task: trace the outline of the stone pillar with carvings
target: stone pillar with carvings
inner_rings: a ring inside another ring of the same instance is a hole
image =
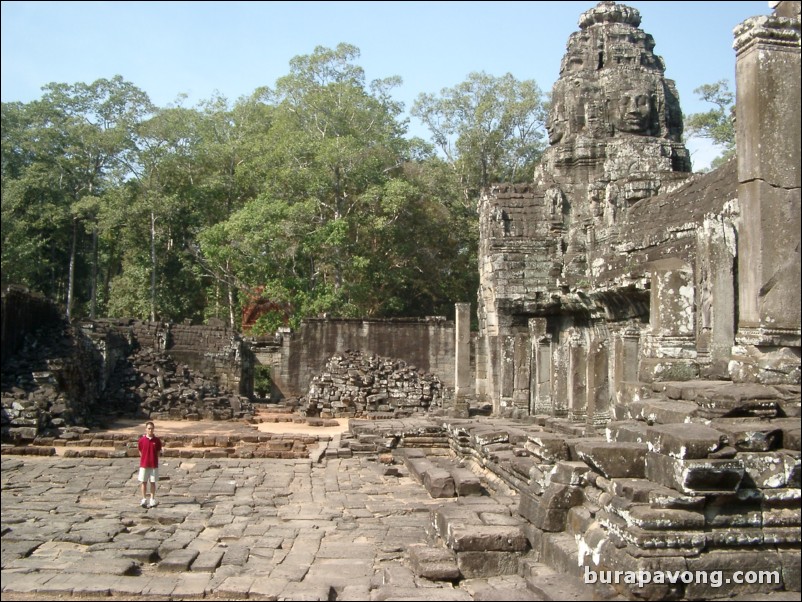
[[[645,338],[642,358],[640,362],[639,380],[644,382],[663,381],[681,381],[690,380],[699,376],[699,372],[695,342],[695,291],[692,268],[680,260],[667,259],[651,263],[651,300],[650,327]]]
[[[738,166],[738,194],[741,212],[738,236],[738,286],[739,309],[736,339],[729,367],[730,375],[734,381],[774,384],[798,384],[800,380],[800,104],[800,31],[799,2],[778,2],[773,15],[749,18],[735,29],[737,114],[736,135]],[[775,135],[779,131],[785,132],[783,137]]]

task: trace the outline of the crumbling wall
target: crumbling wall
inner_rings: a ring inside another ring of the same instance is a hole
[[[24,344],[26,335],[39,327],[57,323],[61,318],[61,313],[57,306],[47,300],[44,296],[34,293],[23,287],[11,285],[2,291],[2,363],[4,363],[16,353]]]
[[[110,319],[69,324],[54,304],[15,286],[3,294],[2,436],[4,440],[31,441],[38,435],[64,436],[74,427],[98,426],[120,415],[178,419],[221,419],[246,418],[254,413],[247,395],[252,385],[253,356],[240,337],[220,325],[193,326]]]
[[[33,440],[41,431],[61,432],[71,425],[93,425],[102,411],[99,406],[100,393],[103,389],[102,358],[90,339],[79,329],[69,324],[56,307],[37,295],[32,295],[21,289],[14,289],[3,297],[3,336],[9,336],[13,344],[3,339],[2,392],[2,410],[0,416],[3,440]]]
[[[358,350],[368,355],[397,358],[417,367],[421,371],[433,374],[448,388],[454,388],[456,347],[454,322],[440,316],[421,319],[333,319],[325,318],[304,320],[297,331],[281,328],[275,338],[250,340],[257,362],[271,367],[275,398],[298,398],[306,393],[314,377],[322,372],[329,359],[335,354],[349,350]]]

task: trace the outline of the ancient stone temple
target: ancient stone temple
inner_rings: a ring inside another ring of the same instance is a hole
[[[780,2],[773,15],[749,19],[736,30],[738,159],[706,175],[692,175],[689,155],[681,140],[683,122],[675,84],[664,77],[665,63],[654,52],[655,40],[641,29],[639,11],[614,2],[602,2],[580,16],[579,30],[570,36],[553,93],[548,125],[549,145],[530,185],[494,185],[480,198],[480,278],[476,392],[494,403],[494,410],[555,416],[600,425],[615,417],[636,396],[637,384],[698,379],[780,385],[800,384],[800,116],[799,2]]]

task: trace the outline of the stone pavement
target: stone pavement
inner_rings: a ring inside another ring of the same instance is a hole
[[[460,581],[459,585],[416,577],[404,560],[409,544],[426,543],[432,505],[442,506],[444,499],[435,500],[409,475],[385,476],[383,467],[370,457],[329,458],[320,464],[307,460],[165,459],[160,472],[159,507],[141,509],[135,459],[112,459],[2,456],[2,597],[31,595],[160,599],[209,598],[272,600],[539,600],[518,575]],[[493,499],[514,509],[515,500],[496,495]]]

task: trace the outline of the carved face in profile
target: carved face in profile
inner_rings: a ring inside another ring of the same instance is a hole
[[[645,134],[649,129],[652,118],[653,110],[653,106],[651,94],[644,90],[626,90],[621,93],[618,101],[614,125],[618,131],[636,134]]]
[[[555,102],[549,112],[546,123],[546,127],[550,144],[558,144],[563,138],[566,133],[567,125],[567,119],[562,102]]]

